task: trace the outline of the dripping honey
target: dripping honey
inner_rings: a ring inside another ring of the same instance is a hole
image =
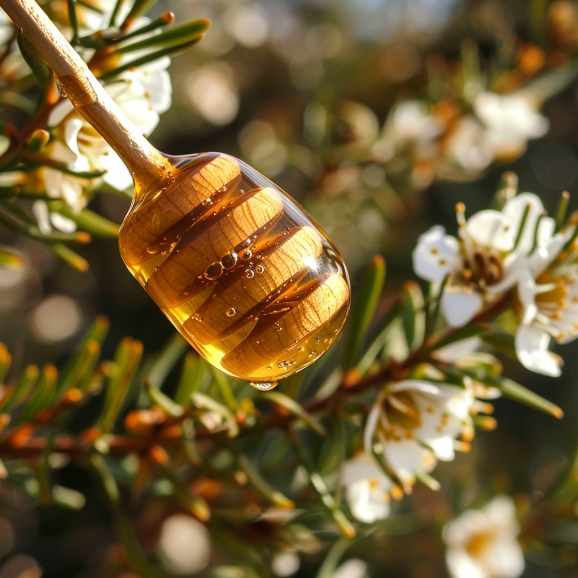
[[[211,364],[230,375],[267,386],[308,366],[326,351],[339,335],[349,309],[350,293],[346,270],[335,247],[314,221],[289,197],[270,181],[237,159],[216,152],[182,159],[177,163],[178,175],[163,177],[163,186],[137,196],[121,228],[120,249],[125,264],[178,330]]]

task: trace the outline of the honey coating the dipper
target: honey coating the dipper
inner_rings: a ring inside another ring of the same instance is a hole
[[[278,380],[289,376],[311,364],[333,344],[343,327],[350,303],[350,291],[347,273],[337,249],[308,214],[284,192],[258,172],[233,157],[216,152],[172,160],[177,173],[156,189],[137,196],[121,228],[120,249],[125,264],[182,335],[215,367],[264,390],[274,387]]]

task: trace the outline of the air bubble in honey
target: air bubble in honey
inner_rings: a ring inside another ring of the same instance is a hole
[[[125,264],[184,337],[215,367],[264,391],[273,388],[279,379],[287,377],[313,363],[329,346],[326,341],[340,332],[349,308],[350,292],[346,269],[336,248],[310,216],[279,188],[256,171],[235,158],[217,152],[170,159],[175,183],[162,181],[155,190],[138,192],[120,231],[120,250]]]

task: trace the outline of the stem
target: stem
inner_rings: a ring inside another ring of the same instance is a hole
[[[496,317],[511,305],[513,293],[509,292],[489,304],[464,327],[445,331],[433,336],[402,363],[392,361],[385,365],[378,371],[353,382],[342,381],[337,391],[344,396],[355,394],[390,381],[404,379],[412,367],[432,360],[433,349],[436,345],[457,332],[469,327],[489,320]],[[135,437],[120,435],[111,435],[108,444],[110,454],[115,456],[141,452],[155,445],[166,447],[182,444],[182,432],[177,428],[171,427],[146,437]],[[4,458],[34,456],[43,451],[47,443],[45,437],[35,437],[16,443],[11,436],[0,440],[0,455]],[[87,453],[88,447],[82,437],[62,436],[54,440],[53,451],[76,457],[80,457]],[[281,414],[274,412],[261,422],[262,429],[285,429],[299,416],[289,412]],[[326,410],[334,400],[334,396],[314,398],[302,405],[304,412],[311,414]],[[213,430],[199,429],[195,435],[197,439],[209,439],[230,434],[231,423]],[[181,416],[173,418],[172,425],[180,424],[191,416],[186,410]],[[253,429],[241,429],[240,434],[250,433]]]
[[[33,0],[0,0],[0,5],[7,13],[17,27],[21,29],[32,44],[43,56],[54,73],[60,90],[66,94],[76,109],[103,137],[121,158],[133,176],[135,183],[135,195],[142,191],[148,190],[161,181],[171,169],[174,175],[175,170],[164,156],[151,145],[133,126],[88,68],[86,64],[45,14]]]

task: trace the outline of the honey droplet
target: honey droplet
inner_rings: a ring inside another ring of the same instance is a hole
[[[266,391],[270,390],[274,388],[278,385],[278,381],[272,381],[268,382],[250,382],[250,385],[255,388],[261,391]]]

